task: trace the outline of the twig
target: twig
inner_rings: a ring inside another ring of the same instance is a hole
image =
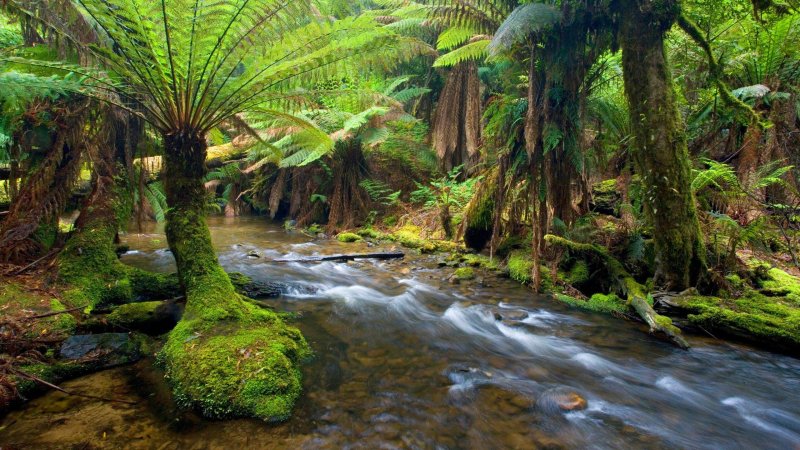
[[[34,266],[43,260],[51,256],[56,253],[58,249],[54,249],[49,252],[40,258],[11,274],[13,276],[19,275],[26,271],[30,268]]]
[[[39,319],[53,316],[72,312],[85,309],[87,305],[82,306],[69,309],[58,311],[53,311],[46,313],[41,314],[22,318],[22,320],[28,320]]]

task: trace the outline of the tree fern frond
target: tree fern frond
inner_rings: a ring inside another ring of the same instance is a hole
[[[434,63],[434,67],[452,67],[467,61],[484,59],[488,54],[488,48],[491,42],[490,40],[485,39],[476,41],[456,49],[446,54],[439,57]]]

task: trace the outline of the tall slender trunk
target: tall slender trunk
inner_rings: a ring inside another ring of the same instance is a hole
[[[189,129],[164,135],[165,154],[164,159],[164,174],[166,195],[169,208],[166,217],[166,234],[168,243],[176,262],[179,278],[187,296],[187,315],[197,315],[202,316],[214,309],[222,307],[229,314],[239,315],[242,311],[242,302],[238,300],[234,287],[220,265],[213,248],[210,234],[205,217],[205,200],[206,192],[203,181],[206,170],[207,145],[204,137]]]
[[[653,223],[657,263],[655,283],[667,289],[682,290],[693,284],[701,274],[705,266],[704,250],[693,193],[690,188],[691,170],[684,127],[678,110],[675,92],[664,46],[664,37],[679,11],[677,3],[670,0],[628,0],[624,2],[620,41],[623,52],[623,72],[636,144],[634,159],[645,189],[643,195],[647,212]]]

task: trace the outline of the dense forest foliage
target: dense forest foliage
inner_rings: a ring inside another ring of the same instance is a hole
[[[619,317],[619,327],[639,326],[669,344],[688,349],[687,333],[713,334],[792,354],[800,349],[800,166],[800,14],[791,0],[417,0],[223,0],[4,0],[0,16],[0,252],[2,272],[0,334],[0,409],[35,389],[87,371],[86,364],[54,362],[51,348],[104,313],[104,327],[136,328],[135,315],[176,297],[186,304],[182,318],[166,337],[156,357],[179,403],[210,417],[250,416],[272,421],[287,419],[302,389],[300,366],[313,352],[289,317],[248,299],[246,277],[226,272],[216,258],[206,217],[254,215],[284,224],[286,230],[346,242],[395,243],[408,251],[440,255],[442,270],[456,269],[451,282],[469,282],[477,271],[504,275],[570,306]],[[148,222],[163,222],[178,273],[164,276],[120,263],[119,233],[140,231]],[[43,310],[21,299],[54,293]]]

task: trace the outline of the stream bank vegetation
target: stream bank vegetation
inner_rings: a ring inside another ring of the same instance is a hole
[[[216,259],[205,217],[256,214],[285,224],[288,232],[303,232],[348,243],[391,243],[437,257],[452,281],[468,283],[487,274],[503,275],[570,306],[618,317],[686,350],[689,332],[741,340],[796,355],[800,346],[800,42],[800,15],[792,2],[766,1],[583,0],[552,2],[430,0],[274,1],[6,0],[0,14],[0,295],[0,408],[67,377],[154,353],[178,403],[213,418],[248,416],[270,421],[287,420],[302,389],[300,365],[314,353],[288,317],[246,297],[247,277],[226,273]],[[150,273],[122,264],[119,234],[146,221],[165,221],[167,241],[178,271],[170,275]],[[133,331],[122,346],[99,342],[95,352],[71,359],[62,356],[70,338]]]

